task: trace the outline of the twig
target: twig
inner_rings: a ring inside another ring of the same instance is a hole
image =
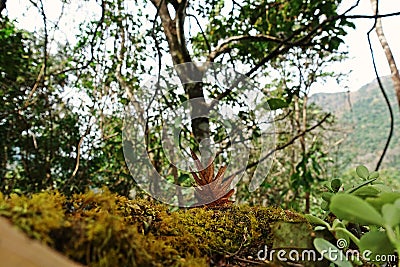
[[[66,182],[63,187],[63,191],[65,189],[68,184],[72,181],[76,174],[79,168],[80,163],[81,149],[82,144],[84,139],[89,133],[91,129],[94,124],[94,122],[91,124],[89,124],[85,132],[81,137],[76,147],[77,153],[76,162],[74,170],[70,177]]]
[[[355,4],[340,15],[333,16],[328,18],[323,21],[304,36],[297,40],[291,42],[297,35],[306,30],[307,26],[301,28],[295,31],[289,36],[280,42],[274,49],[252,68],[243,76],[233,82],[231,87],[216,97],[215,101],[210,105],[210,110],[222,99],[228,96],[232,91],[239,83],[245,79],[245,76],[249,77],[253,74],[260,68],[266,64],[269,61],[275,58],[281,54],[289,50],[290,48],[301,45],[305,45],[309,39],[328,23],[337,20],[341,18],[345,18],[347,13],[349,12],[359,5],[360,0],[358,0]]]
[[[349,15],[343,16],[343,18],[352,19],[360,19],[358,18],[365,19],[375,19],[387,17],[398,16],[400,15],[400,11],[391,13],[384,14],[366,15]]]
[[[116,68],[116,77],[119,84],[125,91],[129,99],[138,115],[139,124],[144,125],[145,120],[144,119],[144,111],[139,102],[131,91],[131,87],[125,80],[122,74],[122,63],[125,56],[126,49],[125,45],[126,37],[124,28],[122,24],[122,22],[120,26],[119,24],[119,30],[121,37],[120,51],[119,52],[117,56],[118,62]],[[120,17],[121,15],[120,10],[118,10],[119,14]]]
[[[89,43],[90,47],[90,58],[86,63],[81,66],[69,68],[55,73],[50,73],[55,76],[63,74],[72,71],[76,71],[81,70],[86,68],[93,62],[94,58],[94,44],[98,33],[104,21],[106,8],[106,2],[107,1],[103,0],[101,2],[101,16],[99,20],[96,25],[94,32],[92,33],[92,37]]]
[[[210,53],[207,59],[207,61],[212,62],[221,54],[230,49],[230,44],[232,43],[236,43],[236,42],[248,40],[258,42],[272,41],[273,42],[281,43],[285,40],[272,36],[263,34],[259,34],[257,35],[243,35],[233,36],[226,39],[221,43],[211,52]]]
[[[266,262],[258,261],[251,260],[243,258],[241,258],[237,256],[235,256],[234,259],[240,261],[256,265],[261,265],[259,266],[265,265],[263,266],[267,265],[268,267],[268,264]]]
[[[193,17],[195,19],[196,23],[199,28],[202,35],[206,44],[209,54],[213,53],[211,51],[211,47],[209,42],[203,29],[202,28],[202,27],[197,17],[191,14],[187,14],[188,17]]]
[[[329,113],[324,116],[322,120],[317,123],[313,126],[299,133],[291,139],[286,143],[275,148],[271,150],[264,156],[255,162],[251,163],[237,171],[233,174],[231,175],[237,175],[246,170],[256,166],[260,163],[268,158],[274,153],[277,151],[282,150],[291,145],[299,138],[303,136],[307,133],[313,130],[318,127],[326,121],[331,115],[330,113]]]

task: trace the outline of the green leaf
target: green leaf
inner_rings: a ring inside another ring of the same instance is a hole
[[[189,178],[190,180],[190,176],[187,174],[181,174],[178,179],[179,184],[180,184],[188,180]]]
[[[306,214],[305,217],[310,224],[318,225],[328,227],[326,228],[330,228],[329,224],[321,219],[315,216],[310,214]]]
[[[376,209],[367,202],[360,198],[349,194],[337,194],[331,198],[330,209],[338,218],[346,220],[354,223],[358,223],[364,225],[374,224],[377,225],[383,225],[384,221],[382,217]]]
[[[375,179],[371,179],[363,182],[362,183],[355,186],[344,191],[347,193],[352,193],[358,189],[367,185],[375,181],[378,178],[373,178]]]
[[[331,187],[334,192],[338,192],[342,184],[341,180],[336,178],[337,179],[333,179],[331,182]]]
[[[329,203],[325,201],[324,200],[321,204],[321,209],[326,210],[324,211],[329,211]]]
[[[356,169],[356,172],[358,176],[364,179],[368,179],[369,175],[369,173],[368,169],[364,166],[360,165],[362,166],[358,166]]]
[[[321,196],[322,198],[322,199],[328,202],[330,202],[331,197],[334,195],[333,193],[329,192],[324,192],[324,194],[323,192]]]
[[[399,209],[400,209],[400,199],[397,199],[394,203],[395,206]]]
[[[334,263],[340,267],[352,267],[352,265],[350,261],[348,261],[342,251],[328,241],[322,238],[315,238],[313,242],[314,246],[319,253],[324,257],[330,261]],[[329,256],[333,256],[332,258]]]
[[[267,100],[267,103],[269,107],[271,110],[275,110],[284,108],[288,107],[288,103],[284,100],[279,98],[271,98]]]
[[[184,95],[180,95],[182,94],[178,95],[180,102],[183,103],[187,101],[187,97]]]
[[[389,224],[392,228],[393,227],[399,224],[400,224],[400,209],[394,204],[386,204],[382,206],[382,214],[385,221],[385,223]]]
[[[370,173],[369,178],[371,179],[378,178],[379,177],[379,173],[377,171],[373,171],[375,172]]]
[[[344,223],[337,219],[336,218],[332,224],[332,228],[336,229],[337,228],[346,228],[344,224]]]
[[[393,192],[392,188],[386,185],[379,183],[374,183],[374,184],[370,186],[372,186],[378,190],[382,193],[383,192]]]
[[[376,209],[376,210],[381,211],[383,205],[389,203],[393,203],[399,199],[400,199],[400,192],[383,192],[377,197],[371,198],[367,198],[366,201]]]
[[[343,246],[342,248],[348,248],[348,247],[350,243],[350,237],[348,233],[345,229],[346,228],[337,228],[335,231],[335,236],[338,241],[341,241],[341,239],[346,241],[347,242],[343,243],[342,242]]]
[[[387,255],[394,254],[394,248],[391,244],[386,234],[386,232],[376,231],[374,232],[369,232],[363,235],[360,240],[359,247],[363,254],[369,258],[369,259],[365,259],[369,261],[373,261],[375,260],[377,255]],[[370,254],[364,254],[367,250],[370,251]]]
[[[381,191],[378,189],[372,186],[365,186],[363,187],[362,187],[353,192],[354,195],[364,198],[369,197],[373,197],[378,195]]]

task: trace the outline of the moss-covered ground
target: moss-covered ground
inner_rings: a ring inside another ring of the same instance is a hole
[[[57,192],[46,192],[25,196],[12,195],[6,197],[0,194],[0,215],[7,218],[30,237],[40,240],[76,261],[89,266],[232,266],[274,265],[265,261],[258,261],[257,256],[258,251],[266,246],[273,247],[275,236],[273,228],[279,222],[307,225],[303,217],[293,212],[271,207],[253,207],[236,205],[211,209],[203,208],[181,209],[172,211],[171,207],[148,200],[131,200],[111,193],[104,189],[97,193],[91,192],[66,197]],[[305,234],[310,235],[308,231],[306,226]],[[299,237],[300,233],[294,235]]]

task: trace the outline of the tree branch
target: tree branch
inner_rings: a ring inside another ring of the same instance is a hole
[[[341,17],[341,18],[354,19],[374,19],[387,17],[398,16],[400,15],[400,11],[396,12],[384,14],[368,15],[346,15]]]
[[[385,146],[379,159],[376,166],[375,171],[378,171],[386,153],[390,143],[393,134],[394,126],[394,121],[392,108],[390,104],[390,102],[386,93],[383,87],[376,65],[374,54],[370,37],[371,32],[375,29],[380,19],[379,18],[375,18],[374,24],[368,32],[367,35],[370,52],[374,69],[379,86],[380,89],[382,94],[383,95],[388,108],[390,116],[390,129],[389,134],[387,138]],[[375,3],[375,14],[378,14],[378,3],[380,3],[376,0]],[[370,1],[373,2],[375,1]]]
[[[89,43],[90,49],[90,58],[86,63],[81,66],[78,66],[66,69],[58,72],[52,73],[49,74],[51,75],[57,76],[71,71],[78,71],[86,68],[93,62],[94,58],[94,48],[96,37],[98,37],[97,34],[100,30],[105,18],[106,7],[106,3],[105,0],[101,0],[101,16],[99,20],[96,24],[95,30],[93,31],[92,36],[92,37]]]
[[[132,103],[136,112],[138,116],[138,120],[141,125],[144,125],[145,122],[144,117],[144,111],[140,104],[140,103],[136,98],[132,91],[132,86],[126,82],[122,74],[122,69],[123,61],[125,57],[126,47],[125,48],[126,37],[125,30],[122,24],[120,25],[119,26],[119,32],[121,36],[121,41],[120,48],[119,52],[117,56],[118,62],[116,68],[116,77],[119,84],[124,90],[128,97],[130,102]],[[121,15],[120,12],[119,15]]]
[[[268,158],[272,155],[277,151],[282,150],[291,145],[298,139],[303,136],[307,133],[312,131],[324,123],[331,115],[332,114],[328,113],[322,119],[322,120],[317,123],[313,126],[299,133],[291,139],[286,143],[275,148],[271,150],[264,156],[258,160],[235,172],[233,175],[237,175],[246,170],[256,166]]]
[[[209,54],[211,54],[212,53],[211,48],[211,46],[201,25],[198,19],[195,15],[189,14],[186,15],[189,17],[193,17],[195,19],[196,23],[199,28],[202,35],[205,41]]]
[[[70,184],[74,178],[75,177],[80,165],[81,149],[81,147],[85,137],[89,134],[91,129],[95,122],[92,122],[94,123],[88,125],[85,132],[81,137],[76,147],[76,151],[77,155],[76,158],[76,162],[75,167],[71,175],[64,185],[63,186],[62,190],[64,190],[68,184]]]
[[[207,61],[212,62],[220,55],[230,49],[230,44],[248,40],[250,41],[259,42],[266,42],[270,41],[279,43],[283,43],[285,41],[281,39],[273,36],[263,34],[259,34],[257,35],[243,35],[233,36],[226,39],[221,43],[211,52],[207,58]]]
[[[179,7],[176,12],[176,16],[173,21],[169,13],[166,1],[156,0],[151,0],[154,6],[159,9],[159,13],[166,38],[168,43],[169,49],[174,65],[176,65],[192,61],[186,45],[186,41],[184,37],[183,25],[184,19],[185,10],[187,1],[182,1],[179,3]]]
[[[298,40],[292,41],[297,35],[305,31],[308,26],[302,27],[295,31],[289,36],[280,42],[278,44],[274,49],[244,75],[249,77],[268,62],[281,54],[286,52],[293,47],[306,45],[312,37],[314,35],[328,23],[347,16],[345,15],[359,5],[360,0],[358,0],[355,4],[340,15],[333,16],[326,19],[319,24],[308,32],[305,36],[300,37]],[[243,81],[244,77],[243,76],[233,83],[231,87],[216,97],[215,101],[211,102],[210,110],[221,100],[230,94],[235,87],[242,81]]]

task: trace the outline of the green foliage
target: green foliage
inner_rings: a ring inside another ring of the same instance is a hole
[[[63,68],[74,63],[68,48],[62,48],[55,54],[47,55],[47,61],[43,63],[43,41],[41,37],[16,28],[13,22],[4,19],[0,23],[0,76],[0,95],[5,104],[0,107],[0,156],[0,190],[7,194],[14,192],[19,193],[37,192],[43,189],[56,188],[65,193],[81,192],[88,188],[106,186],[127,196],[134,187],[134,183],[125,164],[122,148],[122,139],[121,134],[122,120],[121,116],[106,116],[85,102],[66,98],[67,93],[74,86],[80,87],[82,81],[86,90],[94,89],[92,77],[86,80],[84,73],[79,77],[83,78],[77,83],[73,80],[76,76],[64,73]],[[94,123],[93,116],[103,118]],[[99,127],[102,132],[100,138]]]
[[[24,43],[28,41],[28,35],[26,32],[16,29],[13,23],[5,19],[0,21],[0,69],[1,78],[8,81],[23,81],[27,78],[21,73],[21,69],[25,70],[29,67],[32,51],[24,48]]]
[[[379,187],[375,181],[379,175],[377,172],[370,173],[365,166],[359,166],[356,170],[357,175],[365,181],[359,184],[346,189],[341,186],[341,182],[334,179],[328,187],[331,191],[329,195],[323,195],[324,200],[329,203],[329,211],[336,217],[331,225],[327,222],[312,215],[305,215],[309,222],[317,226],[314,230],[322,230],[326,229],[332,233],[338,239],[345,239],[348,247],[350,244],[350,239],[358,247],[361,253],[370,252],[369,260],[379,262],[379,256],[384,255],[395,255],[395,251],[399,251],[400,247],[400,192],[392,192],[384,187]],[[320,239],[314,243],[320,252],[323,246],[334,246],[327,241]],[[350,231],[351,225],[355,226],[356,231]]]
[[[348,194],[337,194],[331,198],[331,202],[329,207],[332,213],[334,213],[338,218],[342,219],[363,225],[373,224],[381,226],[383,225],[383,219],[381,215],[369,204],[358,197]]]
[[[49,187],[58,187],[63,184],[63,176],[69,175],[76,161],[70,156],[79,140],[79,117],[73,113],[70,107],[65,105],[61,97],[61,92],[65,83],[57,74],[46,80],[43,77],[43,66],[40,61],[42,56],[40,49],[42,45],[41,41],[31,34],[15,28],[14,23],[5,19],[0,22],[0,74],[2,78],[0,82],[0,95],[5,104],[0,106],[0,145],[1,149],[0,166],[0,188],[5,193],[18,192],[36,192]],[[54,68],[59,62],[57,57],[52,57],[47,60],[48,69]]]
[[[288,107],[288,103],[285,100],[277,98],[271,98],[267,100],[268,105],[271,110],[275,110],[284,108]]]
[[[340,144],[340,148],[337,152],[337,170],[333,175],[342,177],[362,162],[370,169],[374,168],[385,144],[389,131],[390,124],[388,110],[383,97],[379,89],[377,81],[373,80],[356,91],[351,92],[331,93],[321,93],[311,96],[310,101],[324,108],[325,111],[332,112],[337,118],[337,126],[344,130],[344,134],[336,134],[335,140],[345,139]],[[399,177],[398,168],[400,161],[399,147],[400,145],[400,124],[399,116],[394,116],[394,131],[389,148],[380,168],[380,173],[382,177],[387,173],[389,178]],[[395,92],[392,81],[390,76],[381,77],[382,84],[390,100],[392,107],[397,106]],[[400,188],[398,184],[398,178],[391,181],[386,180],[385,183],[393,184],[396,188]]]
[[[330,253],[324,253],[323,256],[335,264],[340,267],[351,267],[353,266],[349,260],[347,260],[343,252],[333,245],[328,241],[322,238],[315,238],[314,241],[314,246],[321,254],[324,250],[325,252],[330,251],[339,251],[339,253],[334,255],[335,256],[328,254]]]
[[[167,109],[173,109],[189,98],[186,92],[175,90],[163,93],[161,101],[153,96],[157,91],[140,86],[144,81],[143,74],[154,74],[155,64],[149,64],[156,54],[161,57],[166,56],[168,43],[157,17],[149,28],[146,22],[154,20],[147,15],[147,3],[139,1],[127,6],[124,1],[103,1],[95,10],[85,1],[78,5],[79,11],[87,10],[88,16],[78,19],[79,24],[67,23],[76,35],[67,41],[60,38],[59,43],[51,41],[51,36],[59,36],[63,23],[47,20],[46,34],[41,29],[32,34],[18,29],[6,19],[2,20],[0,38],[0,72],[1,76],[0,89],[5,104],[0,109],[1,116],[0,145],[1,150],[0,187],[5,194],[35,192],[50,188],[57,189],[67,194],[84,191],[88,188],[98,188],[105,185],[113,191],[126,196],[136,189],[131,174],[137,179],[146,179],[141,160],[129,171],[124,160],[123,145],[127,145],[133,150],[146,142],[146,147],[155,169],[171,182],[182,185],[190,185],[192,181],[185,172],[179,170],[176,178],[172,173],[172,168],[161,146],[163,120]],[[296,70],[298,64],[305,67],[307,74],[297,76],[310,77],[295,84],[296,76],[284,74],[276,84],[272,83],[268,90],[259,85],[259,95],[277,112],[289,110],[293,97],[302,97],[302,85],[309,87],[314,81],[328,75],[325,71],[313,73],[313,60],[319,66],[333,59],[332,53],[336,52],[348,27],[353,27],[352,23],[343,18],[336,17],[339,1],[272,1],[245,1],[233,4],[230,10],[228,2],[212,0],[206,3],[195,2],[185,6],[188,16],[184,26],[187,38],[182,44],[193,60],[204,60],[214,50],[218,55],[213,60],[232,66],[241,65],[249,69],[270,57],[260,69],[263,74],[279,65],[285,69],[285,64]],[[318,162],[326,157],[320,144],[294,161],[300,167],[280,177],[292,177],[290,184],[285,184],[285,189],[288,193],[293,185],[295,197],[287,206],[294,206],[304,187],[307,194],[323,174],[323,166],[318,166]],[[249,129],[249,135],[239,137],[253,147],[249,165],[256,162],[261,150],[256,144],[261,132],[259,123],[255,121],[255,113],[251,110],[240,110],[240,123]],[[135,119],[146,113],[150,115],[147,121],[149,132],[145,128],[131,132],[136,137],[130,144],[122,144],[121,130],[125,108],[134,110]],[[229,150],[228,136],[223,127],[212,121],[211,136],[214,142],[221,145],[221,151]],[[224,104],[241,107],[246,100],[246,92],[235,90],[220,100]],[[184,126],[180,137],[189,144],[184,146],[180,140],[174,140],[175,150],[196,146],[189,128]],[[204,84],[202,90],[213,99],[225,93],[226,88],[217,88]],[[216,164],[231,163],[222,152],[216,160]],[[191,26],[200,17],[207,21],[206,25]],[[161,1],[175,10],[178,1]],[[237,195],[238,201],[246,201],[250,196],[243,193]],[[279,196],[270,203],[281,204],[283,196]],[[262,192],[261,202],[270,197]],[[65,6],[74,7],[70,2],[61,1]],[[225,41],[227,46],[220,50],[219,44]],[[141,104],[139,109],[132,108],[132,103]],[[65,14],[71,16],[70,9],[66,7]],[[202,34],[197,27],[205,26]],[[288,140],[289,136],[283,136],[280,141]],[[254,171],[253,167],[248,173],[250,178]],[[335,18],[331,21],[324,21],[325,18]],[[230,37],[240,38],[233,42]],[[274,187],[276,193],[281,189]],[[33,10],[39,6],[33,4]],[[64,14],[59,14],[61,21]]]
[[[30,197],[13,195],[9,198],[0,195],[0,215],[9,218],[13,223],[30,236],[43,241],[74,260],[90,266],[209,266],[210,261],[221,260],[224,256],[229,261],[235,261],[228,255],[257,255],[261,243],[271,247],[274,236],[273,224],[279,221],[304,223],[304,219],[298,214],[276,208],[269,208],[242,206],[235,206],[225,209],[206,209],[202,208],[174,211],[170,211],[168,206],[141,199],[129,200],[125,197],[110,193],[106,188],[96,192],[91,191],[85,194],[76,194],[66,197],[56,192],[46,192],[34,194]],[[309,235],[307,226],[305,230],[304,235]]]
[[[325,210],[330,210],[329,205],[333,196],[338,193],[345,193],[350,194],[364,198],[370,196],[375,196],[382,191],[382,183],[374,183],[379,176],[379,172],[373,172],[371,174],[365,166],[358,166],[356,169],[356,173],[361,179],[360,183],[353,179],[351,180],[351,184],[348,180],[345,186],[343,180],[336,178],[329,182],[324,185],[329,191],[321,194],[321,196],[324,201],[321,207]]]
[[[341,2],[336,0],[324,1],[274,1],[260,1],[245,1],[240,4],[235,3],[230,11],[223,13],[225,1],[213,1],[208,5],[203,5],[195,6],[196,10],[201,16],[209,18],[209,22],[205,30],[205,37],[200,32],[194,38],[194,50],[196,55],[201,56],[207,53],[207,44],[204,37],[208,38],[208,43],[213,47],[217,47],[220,41],[233,36],[250,35],[262,35],[277,39],[279,41],[267,41],[261,38],[246,38],[242,41],[234,42],[229,43],[225,49],[230,51],[230,58],[246,64],[251,63],[256,64],[280,45],[279,40],[285,40],[285,37],[294,42],[308,39],[313,44],[314,48],[322,53],[324,49],[331,51],[336,50],[343,41],[341,38],[346,34],[345,27],[355,27],[352,23],[342,18],[337,22],[332,21],[321,24],[321,19],[324,17],[329,18],[337,15],[337,5]],[[315,35],[311,32],[321,26],[323,34]]]

